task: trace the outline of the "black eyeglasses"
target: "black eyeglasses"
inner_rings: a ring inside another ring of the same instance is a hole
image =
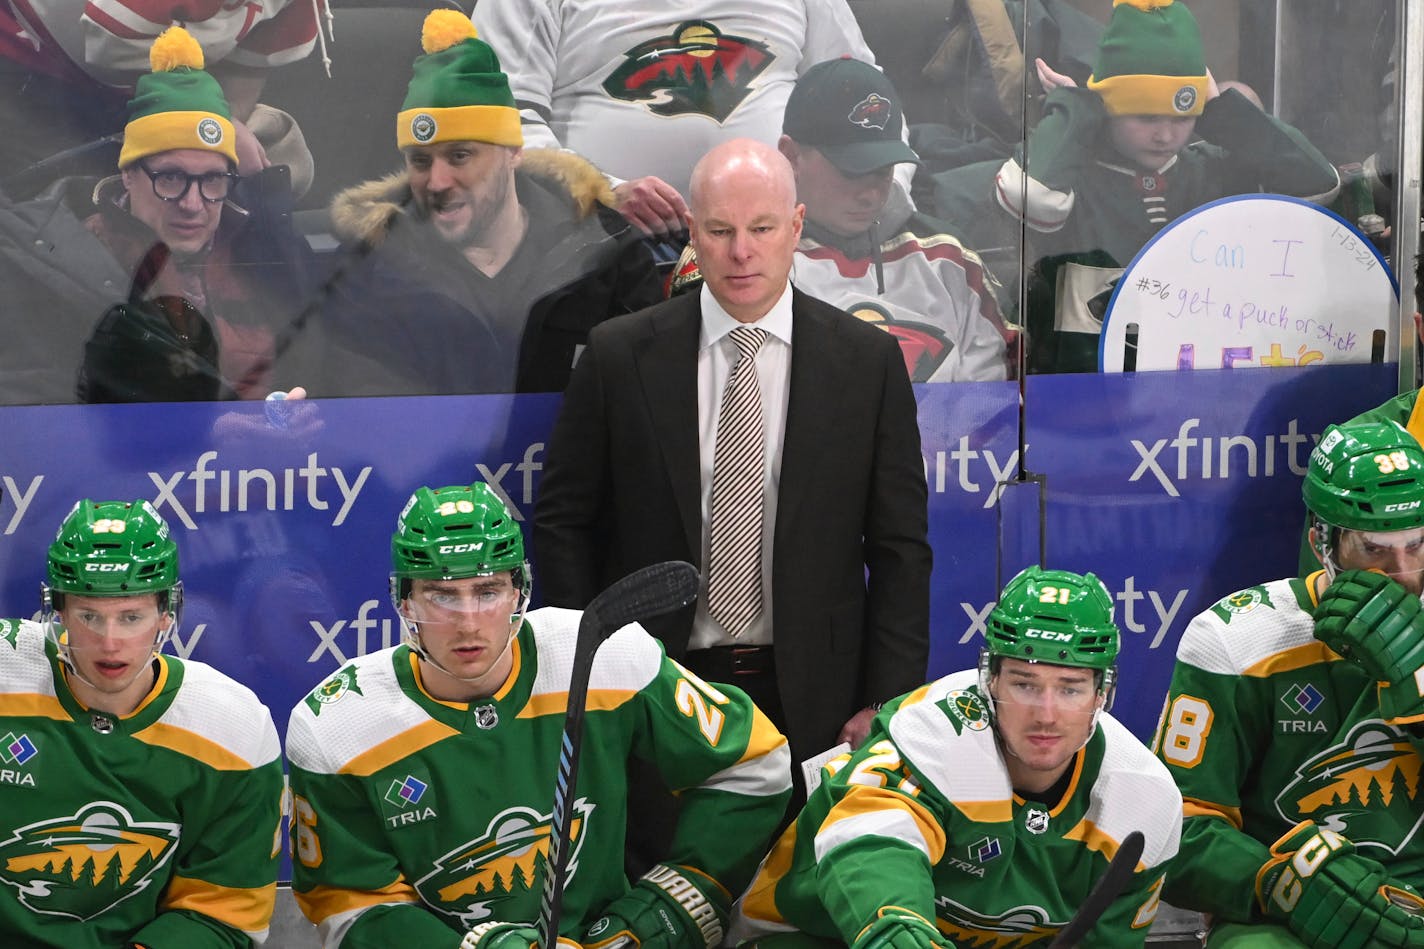
[[[196,175],[176,170],[152,170],[140,161],[137,165],[150,179],[155,196],[170,203],[182,200],[195,183],[202,199],[210,203],[217,203],[227,199],[237,175],[230,172],[212,172]]]

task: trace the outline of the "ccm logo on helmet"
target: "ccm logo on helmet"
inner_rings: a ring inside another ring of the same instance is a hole
[[[1072,634],[1046,630],[1028,629],[1023,632],[1024,638],[1037,639],[1052,642],[1071,642],[1073,638]]]
[[[444,545],[438,549],[441,554],[452,554],[478,551],[483,548],[483,543],[468,543],[464,544]]]
[[[1386,513],[1407,511],[1419,508],[1421,503],[1418,499],[1410,502],[1393,503],[1385,505],[1384,510]]]
[[[93,563],[86,563],[85,568],[86,572],[123,572],[127,568],[125,564]]]

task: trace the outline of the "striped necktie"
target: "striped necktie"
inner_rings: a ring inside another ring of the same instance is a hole
[[[729,334],[739,353],[723,391],[717,425],[713,467],[713,482],[708,583],[708,612],[732,637],[739,637],[762,611],[762,541],[765,456],[764,428],[755,356],[768,334],[760,327],[739,327]]]

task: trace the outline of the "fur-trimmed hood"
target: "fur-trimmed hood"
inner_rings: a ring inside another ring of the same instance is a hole
[[[339,192],[331,204],[331,217],[334,234],[343,242],[357,240],[369,246],[379,245],[388,234],[393,221],[407,211],[412,199],[406,170],[385,177],[365,182]],[[515,176],[535,179],[549,190],[567,197],[571,212],[581,222],[600,207],[615,208],[616,200],[609,182],[596,167],[581,156],[559,149],[537,148],[524,150]]]

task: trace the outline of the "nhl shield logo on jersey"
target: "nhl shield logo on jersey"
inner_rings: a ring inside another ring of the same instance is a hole
[[[316,687],[303,701],[315,716],[319,716],[323,706],[334,704],[349,694],[364,695],[358,683],[356,669],[353,664],[342,669]]]
[[[926,323],[896,319],[888,309],[876,303],[865,301],[844,307],[855,317],[884,331],[897,340],[912,382],[927,382],[950,354],[954,345],[940,328]]]
[[[614,99],[642,104],[658,116],[702,114],[722,124],[750,94],[754,82],[775,58],[767,44],[755,40],[723,33],[711,21],[694,20],[681,23],[669,36],[654,37],[626,51],[624,60],[602,83],[603,90]]]
[[[974,911],[941,894],[936,899],[936,927],[957,946],[1002,949],[1032,945],[1041,941],[1045,944],[1066,922],[1056,923],[1049,920],[1047,912],[1041,907],[1034,905],[1016,906],[996,915],[988,915]]]
[[[958,689],[950,691],[938,704],[945,713],[956,733],[961,734],[966,729],[973,731],[981,731],[987,728],[989,724],[987,709],[977,690],[972,689]]]
[[[490,919],[537,919],[542,878],[548,871],[548,857],[552,836],[552,816],[518,805],[502,811],[493,818],[482,835],[456,848],[437,860],[434,869],[414,883],[424,902],[458,922],[463,929]],[[575,876],[588,822],[596,806],[581,797],[575,804],[570,829],[569,881]]]
[[[1229,624],[1234,616],[1248,613],[1260,606],[1275,609],[1268,592],[1264,586],[1257,586],[1231,594],[1214,604],[1211,609],[1225,624]]]
[[[890,100],[876,93],[871,93],[855,105],[848,115],[848,119],[851,123],[859,126],[881,130],[885,129],[889,121],[892,111],[892,104]]]
[[[82,920],[91,919],[152,885],[155,873],[169,861],[181,833],[177,823],[135,821],[123,806],[110,802],[95,802],[84,807],[75,815],[37,822],[17,829],[10,838],[0,843],[0,882],[16,889],[19,902],[33,912]]]
[[[1275,802],[1278,813],[1289,825],[1308,819],[1343,834],[1367,855],[1382,859],[1381,851],[1397,856],[1414,837],[1424,820],[1424,809],[1420,805],[1420,779],[1424,763],[1403,731],[1376,718],[1357,723],[1340,742],[1316,754],[1297,769],[1295,779],[1282,790]]]

